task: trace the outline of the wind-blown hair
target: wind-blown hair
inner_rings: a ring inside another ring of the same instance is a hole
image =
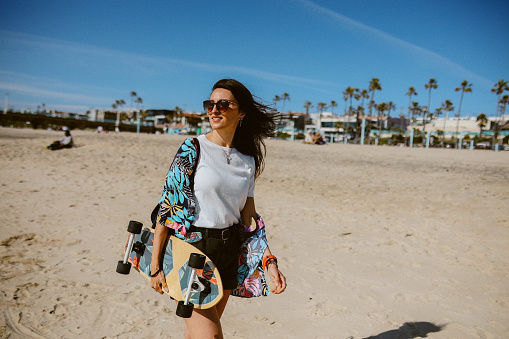
[[[227,78],[220,80],[213,86],[213,90],[220,88],[229,90],[237,101],[239,105],[239,110],[246,114],[241,123],[237,127],[233,140],[233,146],[240,152],[245,155],[252,156],[255,161],[255,177],[257,177],[262,173],[264,166],[264,159],[266,152],[266,148],[264,138],[273,136],[275,131],[276,125],[275,121],[278,113],[275,109],[267,105],[262,104],[260,98],[254,97],[248,89],[243,84],[236,80]]]

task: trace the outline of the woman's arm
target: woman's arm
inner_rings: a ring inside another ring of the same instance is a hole
[[[153,254],[151,264],[151,270],[150,274],[153,274],[160,270],[161,256],[163,249],[163,247],[168,235],[168,229],[166,226],[156,223],[156,226],[154,235]],[[165,279],[164,272],[161,270],[157,275],[151,278],[151,287],[161,294],[163,294],[163,290],[167,292],[168,288]]]
[[[274,287],[270,292],[277,294],[282,293],[286,288],[286,279],[282,273],[280,272],[276,263],[269,263],[267,266],[267,272],[272,282]],[[248,197],[245,205],[241,212],[241,216],[243,224],[247,226],[251,226],[252,219],[257,220],[257,215],[254,201],[254,197]],[[268,256],[272,254],[268,245],[264,253],[264,257]]]
[[[252,197],[248,197],[245,205],[241,212],[242,223],[247,226],[251,226],[252,221],[257,219],[257,216],[255,207],[254,198]]]

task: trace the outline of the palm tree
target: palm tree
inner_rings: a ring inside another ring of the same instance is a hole
[[[425,89],[429,89],[428,98],[428,103],[427,110],[425,111],[423,111],[423,135],[425,132],[426,122],[427,116],[431,111],[430,103],[431,95],[431,90],[434,89],[438,88],[438,86],[437,82],[434,78],[430,78],[429,82],[426,84],[425,85]]]
[[[306,116],[304,125],[306,125],[308,123],[309,115],[309,109],[314,106],[312,104],[310,101],[306,101],[303,106],[306,110]]]
[[[466,80],[465,80],[461,82],[461,87],[456,88],[455,91],[461,91],[461,95],[457,116],[457,118],[456,139],[458,140],[459,127],[459,123],[461,114],[461,111],[463,96],[465,92],[472,92],[472,88],[470,87],[473,85]]]
[[[388,124],[390,119],[391,113],[391,111],[395,110],[396,108],[395,104],[391,101],[390,100],[387,104],[388,117],[387,118],[387,129],[389,126]]]
[[[502,103],[501,97],[504,91],[509,90],[508,82],[502,79],[499,79],[498,83],[496,83],[494,87],[491,91],[492,92],[498,95],[496,114],[496,121],[494,125],[494,131],[492,144],[493,143],[494,146],[496,141],[498,130],[498,121],[499,113],[501,110],[501,101]]]
[[[420,106],[418,102],[412,102],[411,111],[412,115],[411,116],[412,121],[414,119],[416,115],[420,115],[422,111],[422,107]]]
[[[378,137],[381,138],[382,121],[381,121],[384,115],[384,112],[388,110],[388,104],[383,102],[375,106],[376,110],[377,108],[378,114],[378,128],[379,134],[378,132]]]
[[[312,104],[310,101],[306,101],[303,106],[306,110],[306,115],[310,114],[309,113],[309,109],[314,106]]]
[[[139,134],[139,130],[140,116],[141,114],[140,110],[140,106],[143,102],[142,98],[138,96],[135,101],[136,105],[137,116],[138,132]]]
[[[115,101],[115,102],[117,109],[117,116],[116,125],[118,128],[120,121],[120,111],[123,105],[124,106],[126,104],[124,100],[122,99],[118,100]],[[123,120],[126,117],[122,117]]]
[[[350,100],[350,104],[347,111],[348,113],[346,114],[350,115],[351,114],[352,104],[352,99],[354,98],[356,91],[358,91],[359,90],[355,88],[348,86],[343,93],[345,98],[345,102],[346,100]]]
[[[118,127],[120,122],[120,113],[118,108],[122,105],[121,104],[120,100],[115,100],[115,103],[113,104],[112,105],[113,110],[116,111],[116,121],[115,126]]]
[[[348,99],[350,100],[350,104],[347,111],[345,108],[345,112],[347,115],[347,119],[348,123],[347,126],[349,126],[349,123],[350,117],[352,114],[352,101],[355,96],[356,98],[356,92],[360,91],[356,88],[355,88],[348,86],[343,93],[344,95],[345,101],[345,105]]]
[[[354,97],[358,100],[361,99],[361,105],[364,109],[364,103],[365,99],[369,98],[369,93],[367,89],[365,89],[361,90],[357,89],[358,94]]]
[[[345,101],[345,108],[344,110],[346,116],[348,113],[347,105],[348,101],[348,95],[346,90],[342,92],[344,101]]]
[[[417,96],[418,94],[415,90],[415,88],[411,86],[410,88],[409,86],[409,91],[404,95],[409,96],[408,112],[408,116],[409,124],[412,125],[411,115],[410,111],[411,113],[412,106],[411,108],[412,102],[412,97],[413,95]],[[406,141],[406,138],[405,139]]]
[[[441,105],[442,110],[445,112],[444,121],[443,136],[442,141],[443,147],[445,144],[445,136],[446,124],[448,117],[448,113],[453,110],[454,110],[453,103],[449,100],[448,99],[444,101],[446,102],[442,102]]]
[[[504,123],[503,120],[505,113],[506,107],[509,102],[509,95],[505,95],[501,98],[500,103],[500,118],[499,122],[500,122],[499,126],[500,126],[503,128],[507,123],[508,122]]]
[[[374,106],[374,95],[377,90],[382,90],[381,85],[378,78],[372,78],[372,79],[369,84],[369,90],[371,93],[371,100],[370,100]],[[370,109],[370,118],[371,116],[371,110],[372,106]]]
[[[282,96],[281,100],[283,101],[282,113],[284,113],[285,102],[286,100],[290,101],[290,97],[288,93],[284,93]]]
[[[509,102],[509,95],[504,95],[501,100],[501,106],[502,104],[501,111],[501,120],[505,113],[506,106]],[[44,109],[44,104],[42,104],[43,106]]]
[[[141,97],[137,97],[135,101],[136,105],[137,103],[137,108],[139,108],[139,104],[140,106],[143,102],[142,98]]]
[[[417,96],[418,94],[415,90],[415,88],[411,86],[410,88],[409,86],[409,91],[404,95],[409,96],[408,116],[410,120],[410,115],[411,107],[412,97],[413,95]]]
[[[415,116],[417,116],[421,114],[423,110],[421,106],[420,106],[418,102],[412,102],[411,109],[411,117],[412,125],[411,123],[412,132],[414,129],[413,125],[415,121]]]
[[[131,91],[130,94],[131,101],[130,105],[131,111],[133,110],[133,106],[135,98],[137,97],[137,93],[135,91]]]
[[[361,123],[361,117],[365,116],[364,115],[364,108],[362,105],[358,105],[358,106],[355,110],[356,115],[355,128],[355,141],[359,140],[361,135],[362,130],[361,129],[362,124]]]
[[[273,101],[276,107],[276,111],[277,109],[277,105],[280,100],[281,102],[281,97],[280,99],[279,95],[275,95],[275,96],[273,100]]]
[[[323,111],[327,108],[327,104],[323,102],[319,102],[317,105],[317,108],[319,112],[319,124],[321,128],[321,119]]]
[[[338,106],[336,102],[337,101],[331,100],[330,107],[331,107],[331,111],[333,114],[333,108]]]
[[[322,102],[319,102],[317,105],[317,109],[319,110],[320,114],[323,113],[324,110],[328,107],[326,103]]]
[[[441,107],[435,109],[435,112],[430,114],[430,118],[431,122],[439,117],[442,113],[443,108]]]
[[[364,116],[364,105],[365,99],[369,98],[369,93],[367,89],[363,89],[361,90],[357,89],[357,94],[355,95],[355,99],[359,100],[360,98],[361,102],[361,103],[356,110],[356,134],[355,139],[357,140],[360,138],[361,134],[361,116]]]
[[[375,104],[374,97],[376,90],[382,90],[381,85],[378,78],[372,78],[372,79],[369,84],[369,89],[371,93],[370,106],[370,115],[369,113],[370,119],[372,116],[372,109]],[[370,143],[371,138],[370,133],[368,133],[368,139]]]
[[[476,121],[478,122],[478,126],[480,127],[480,131],[479,138],[481,138],[484,127],[486,127],[487,123],[488,123],[488,119],[485,113],[480,113],[477,117]]]

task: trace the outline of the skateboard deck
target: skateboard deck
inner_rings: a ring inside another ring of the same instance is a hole
[[[174,236],[169,236],[167,239],[163,249],[162,266],[168,288],[167,294],[175,300],[182,301],[185,299],[190,279],[193,279],[192,274],[192,270],[188,265],[190,257],[192,253],[197,253],[205,256],[205,263],[202,269],[197,269],[195,274],[202,285],[201,291],[192,293],[188,300],[193,304],[195,309],[206,309],[214,306],[220,301],[223,296],[223,287],[219,273],[213,262],[194,246]],[[134,235],[133,248],[129,255],[128,260],[143,277],[150,280],[154,235],[154,229],[143,228],[140,233]],[[125,244],[124,253],[128,248],[128,243]]]

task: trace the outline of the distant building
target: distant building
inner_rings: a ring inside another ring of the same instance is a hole
[[[456,117],[451,117],[446,120],[445,118],[438,118],[426,124],[426,131],[436,132],[440,131],[444,131],[446,137],[453,137],[457,133],[461,136],[469,135],[471,137],[478,136],[480,133],[479,123],[476,117],[460,117],[459,119]],[[487,125],[483,129],[483,135],[492,135],[495,125],[501,122],[499,128],[501,135],[509,135],[509,115],[504,115],[501,120],[494,117],[487,117],[488,121]],[[416,120],[416,124],[413,127],[422,131],[423,127],[422,118]]]
[[[314,123],[306,126],[306,133],[310,131],[314,132],[318,131],[323,136],[327,138],[331,142],[347,139],[353,139],[354,135],[353,133],[348,133],[349,128],[346,127],[356,128],[356,116],[340,115],[336,115],[331,112],[323,112],[321,113],[314,113],[310,114],[314,122]],[[371,118],[375,120],[377,118]]]

